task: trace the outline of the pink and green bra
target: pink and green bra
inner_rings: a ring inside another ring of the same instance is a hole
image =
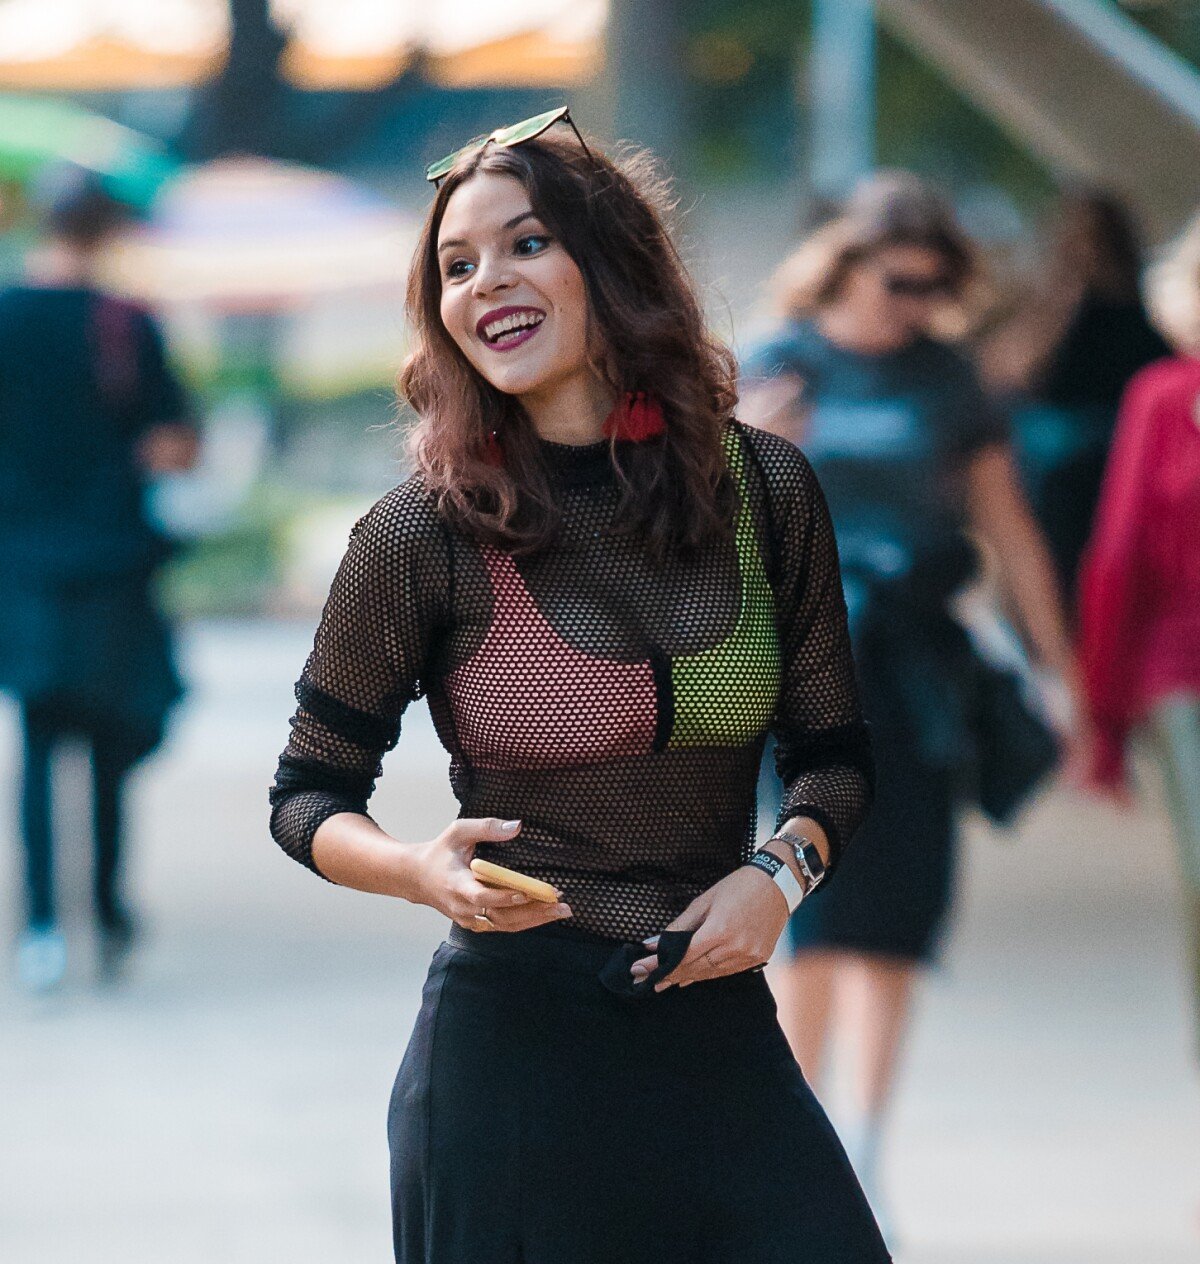
[[[762,735],[771,720],[780,688],[780,651],[773,597],[748,506],[745,453],[734,429],[725,433],[726,456],[742,497],[734,532],[741,593],[734,627],[722,641],[695,653],[668,655],[654,647],[642,662],[617,661],[596,656],[570,643],[540,610],[512,556],[493,546],[481,546],[492,595],[492,618],[478,650],[441,679],[460,749],[474,767],[496,769],[563,767],[645,755],[653,751],[705,746],[742,746]]]

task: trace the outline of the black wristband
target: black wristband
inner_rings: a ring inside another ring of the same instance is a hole
[[[759,850],[749,859],[743,863],[748,866],[759,868],[774,880],[775,876],[786,863],[782,859],[768,852]]]

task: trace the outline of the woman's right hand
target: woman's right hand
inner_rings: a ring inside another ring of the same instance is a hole
[[[488,886],[480,882],[469,866],[478,843],[507,843],[519,832],[521,821],[502,822],[494,818],[461,818],[454,821],[435,839],[412,847],[410,857],[415,873],[415,889],[411,897],[415,901],[437,909],[465,929],[480,932],[525,930],[569,917],[572,910],[563,902],[552,904],[536,901],[518,892]],[[480,917],[485,913],[490,925]]]

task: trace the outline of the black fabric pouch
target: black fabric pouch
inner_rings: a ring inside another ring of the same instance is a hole
[[[656,949],[659,965],[642,982],[636,982],[629,971],[634,962],[646,956],[651,950],[642,943],[627,943],[616,949],[598,974],[601,983],[614,994],[631,1000],[644,1000],[658,995],[653,986],[676,968],[684,958],[693,935],[694,931],[662,931]]]

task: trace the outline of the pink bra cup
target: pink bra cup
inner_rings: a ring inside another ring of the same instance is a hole
[[[511,556],[491,546],[481,546],[493,592],[493,617],[478,652],[444,678],[444,687],[453,713],[456,735],[463,752],[476,767],[497,769],[561,767],[644,753],[652,749],[656,717],[656,689],[650,662],[622,663],[598,658],[580,651],[563,639],[538,609]]]
[[[643,754],[662,748],[743,745],[766,730],[776,703],[780,681],[780,657],[771,591],[744,498],[735,533],[741,583],[741,604],[733,631],[719,644],[691,655],[663,657],[657,674],[650,659],[628,664],[599,658],[569,645],[539,610],[511,556],[491,546],[481,546],[493,593],[493,617],[478,652],[442,680],[464,756],[478,768],[499,769],[566,767]],[[744,487],[744,456],[735,434],[725,440],[732,472]],[[659,732],[660,717],[671,716],[670,732]]]

